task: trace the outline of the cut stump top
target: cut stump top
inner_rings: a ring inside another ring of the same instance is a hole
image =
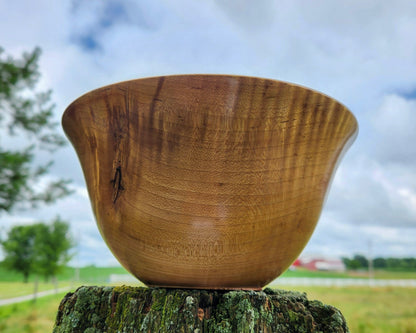
[[[84,286],[65,296],[59,307],[54,329],[54,333],[65,332],[84,332],[88,333],[109,332],[190,332],[194,333],[211,332],[333,332],[339,333],[348,332],[347,324],[341,312],[334,307],[315,300],[308,300],[306,293],[278,290],[267,288],[263,291],[223,291],[174,289],[133,287],[127,286],[111,287]]]

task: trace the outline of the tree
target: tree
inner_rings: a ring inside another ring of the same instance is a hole
[[[37,272],[47,280],[51,277],[55,278],[56,276],[72,257],[69,252],[73,246],[73,242],[69,235],[69,225],[58,217],[49,225],[41,224],[37,226],[36,233],[35,251],[36,256],[35,260],[38,267]]]
[[[360,262],[354,259],[350,259],[350,258],[345,257],[341,259],[343,260],[343,261],[346,266],[347,269],[352,270],[356,270],[360,269]]]
[[[7,240],[1,242],[5,256],[4,264],[10,269],[23,274],[24,282],[28,282],[29,275],[32,273],[35,268],[34,261],[33,261],[35,237],[36,234],[34,226],[14,226],[8,233]]]
[[[59,272],[71,258],[70,253],[73,243],[69,234],[69,225],[58,217],[50,224],[39,223],[25,226],[14,226],[8,233],[7,239],[1,242],[5,257],[4,264],[10,269],[23,274],[24,282],[27,282],[30,275],[35,274],[42,275],[46,280],[51,277],[55,277]]]
[[[47,174],[53,162],[48,161],[35,165],[35,155],[41,151],[47,151],[51,153],[65,144],[65,140],[56,130],[57,123],[53,121],[53,114],[54,104],[50,103],[51,91],[39,92],[36,88],[40,74],[38,68],[38,62],[40,54],[39,47],[30,53],[24,53],[20,60],[2,55],[4,50],[0,48],[0,127],[1,131],[0,142],[0,213],[10,211],[15,207],[34,207],[41,202],[50,203],[69,194],[68,181],[61,179],[50,181],[44,186],[35,186],[41,177]],[[28,140],[22,140],[25,136]]]
[[[342,258],[345,265],[346,265],[347,269],[354,270],[364,269],[368,269],[369,265],[367,258],[365,256],[358,254],[356,254],[352,259],[344,257],[345,258]]]
[[[359,263],[359,268],[363,269],[367,269],[369,266],[368,259],[364,256],[359,254],[355,254],[353,259]]]
[[[385,258],[379,257],[378,257],[373,260],[374,266],[377,269],[385,269],[387,267],[387,263]]]

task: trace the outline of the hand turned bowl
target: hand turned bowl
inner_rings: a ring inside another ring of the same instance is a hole
[[[305,247],[317,223],[330,182],[340,158],[356,136],[358,126],[354,115],[339,102],[319,92],[289,83],[259,78],[221,75],[181,75],[147,78],[118,83],[92,91],[75,100],[63,114],[63,126],[79,157],[99,230],[110,249],[124,267],[148,286],[215,289],[260,289],[285,271]]]

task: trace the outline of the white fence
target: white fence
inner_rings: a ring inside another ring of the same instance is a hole
[[[395,287],[416,287],[416,280],[412,279],[372,279],[350,278],[305,278],[297,277],[289,278],[281,277],[283,278],[278,278],[271,283],[271,285],[278,286],[278,285],[287,286],[338,286],[342,287],[347,286],[359,286],[382,287],[390,286]]]
[[[109,279],[109,283],[136,283],[134,284],[142,283],[139,280],[132,275],[128,274],[110,274]]]
[[[384,287],[388,286],[397,287],[407,287],[416,288],[416,279],[373,279],[351,278],[310,278],[292,277],[294,278],[281,277],[273,281],[270,285],[275,286],[329,286],[327,287],[336,286],[342,287],[347,286],[357,286]],[[109,277],[109,283],[141,283],[136,278],[131,275],[125,274],[111,274]]]

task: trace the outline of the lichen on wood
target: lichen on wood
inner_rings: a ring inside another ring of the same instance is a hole
[[[304,293],[279,290],[274,290],[267,288],[263,291],[221,291],[131,287],[127,286],[115,287],[79,287],[74,293],[68,293],[60,303],[53,333],[68,332],[84,332],[89,333],[108,332],[168,332],[201,333],[213,332],[217,333],[240,332],[295,332],[308,333],[329,332],[340,333],[349,332],[344,318],[339,310],[329,305],[325,305],[319,301],[309,301]]]

